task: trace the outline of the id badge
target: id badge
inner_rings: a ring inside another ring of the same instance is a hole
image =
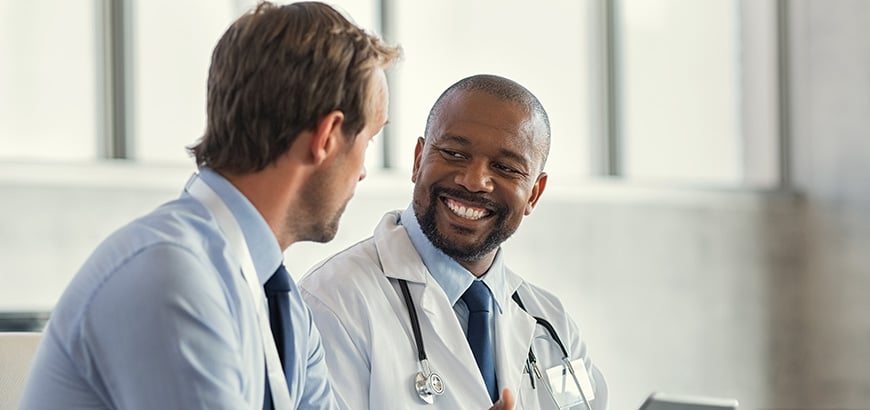
[[[583,403],[583,395],[581,395],[581,388],[586,399],[591,401],[594,397],[594,390],[592,387],[588,372],[582,359],[578,359],[571,362],[571,367],[575,370],[573,375],[565,363],[556,366],[546,370],[547,379],[554,399],[560,409],[568,409]]]

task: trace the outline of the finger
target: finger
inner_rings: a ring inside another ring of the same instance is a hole
[[[494,410],[512,410],[514,407],[514,399],[512,394],[509,389],[503,389],[501,397],[494,405],[492,408]]]

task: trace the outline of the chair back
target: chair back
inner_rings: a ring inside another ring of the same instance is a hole
[[[0,332],[0,410],[9,410],[18,409],[19,403],[27,378],[29,369],[41,337],[41,332]]]

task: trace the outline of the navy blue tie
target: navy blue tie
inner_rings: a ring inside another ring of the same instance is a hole
[[[264,285],[265,292],[268,304],[270,325],[273,336],[285,377],[288,373],[288,361],[291,368],[295,360],[293,342],[294,342],[291,322],[289,293],[292,289],[290,276],[283,263]],[[267,377],[264,405],[263,409],[273,409],[271,394]]]
[[[475,280],[465,292],[461,298],[469,309],[467,339],[492,401],[497,401],[498,396],[493,347],[493,337],[491,329],[492,311],[493,300],[490,292],[486,285],[480,280]]]

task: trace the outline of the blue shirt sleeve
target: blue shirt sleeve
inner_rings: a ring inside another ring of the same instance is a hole
[[[304,308],[308,324],[308,341],[307,345],[309,349],[308,353],[304,392],[299,407],[306,409],[339,409],[340,407],[333,393],[325,356],[320,334],[314,322],[312,312],[306,307]]]
[[[182,247],[168,243],[160,243],[143,249],[121,265],[115,273],[107,278],[84,311],[80,324],[79,352],[71,352],[82,359],[79,365],[101,378],[94,382],[104,383],[105,401],[115,408],[134,409],[176,408],[193,409],[237,409],[246,407],[238,327],[220,281],[210,264]]]

